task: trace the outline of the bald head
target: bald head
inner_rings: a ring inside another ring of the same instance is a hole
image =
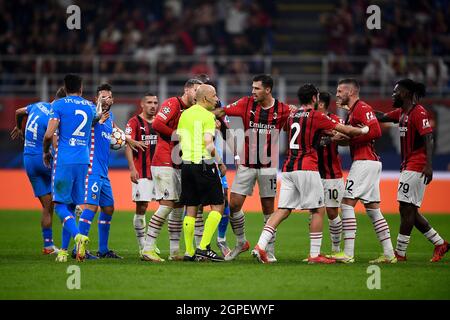
[[[205,84],[201,84],[197,89],[196,94],[196,100],[197,104],[198,104],[209,110],[212,110],[216,105],[218,101],[218,97],[217,97],[215,88],[213,86]]]

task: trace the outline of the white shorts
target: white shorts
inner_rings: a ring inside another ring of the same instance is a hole
[[[426,185],[425,185],[423,176],[421,178],[421,173],[413,171],[405,171],[407,170],[401,172],[398,187],[397,200],[403,202],[412,204],[418,207],[420,207],[423,200]]]
[[[354,199],[358,199],[365,203],[380,202],[380,190],[379,188],[382,165],[380,161],[362,160],[357,160],[352,163],[347,179],[344,194],[344,198]]]
[[[140,178],[142,179],[138,179],[138,183],[132,183],[132,200],[135,202],[143,201],[144,202],[149,202],[156,199],[155,198],[154,185],[152,180],[147,178]]]
[[[152,177],[154,182],[155,196],[156,200],[163,200],[178,201],[180,197],[181,193],[181,170],[170,167],[160,166],[151,166]]]
[[[242,195],[251,196],[256,182],[258,180],[259,192],[261,198],[276,197],[277,177],[278,168],[262,168],[260,169],[250,168],[240,165],[237,171],[232,185],[231,192]]]
[[[315,171],[295,171],[291,172],[283,172],[281,175],[281,186],[278,204],[278,208],[293,209],[316,209],[324,206],[324,197],[323,190],[324,190],[319,172]]]
[[[339,208],[344,194],[344,182],[342,178],[338,178],[340,179],[322,179],[322,183],[324,188],[324,195],[325,207],[332,208]]]

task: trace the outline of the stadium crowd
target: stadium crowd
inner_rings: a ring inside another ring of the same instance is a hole
[[[167,59],[179,55],[191,55],[202,57],[213,55],[239,55],[270,54],[273,46],[272,39],[272,18],[275,11],[275,1],[233,0],[229,1],[193,0],[188,1],[174,0],[145,2],[133,0],[98,1],[94,2],[83,0],[74,2],[81,8],[81,30],[67,34],[66,23],[67,15],[66,10],[71,1],[46,1],[38,4],[32,1],[24,0],[11,2],[1,0],[0,5],[0,50],[0,54],[19,55],[33,54],[70,55],[82,55],[84,63],[75,65],[69,62],[59,63],[55,61],[45,65],[45,72],[91,72],[93,55],[123,55],[135,61],[145,61],[145,63],[116,63],[102,62],[99,71],[103,73],[120,73],[140,70],[148,71],[148,62],[163,57]],[[205,71],[204,59],[199,59],[199,64],[193,66],[171,61],[158,64],[158,73],[187,73],[192,68],[196,74],[200,68]],[[34,70],[35,66],[24,64],[6,62],[0,65],[0,70],[8,72],[17,72]],[[239,66],[219,63],[216,67],[217,71],[233,73]],[[34,10],[29,10],[29,5],[33,5]]]
[[[336,62],[332,64],[331,73],[336,74],[362,74],[366,84],[379,85],[384,76],[389,80],[405,76],[412,79],[426,83],[429,88],[447,86],[449,81],[448,66],[441,57],[425,61],[416,60],[411,62],[407,61],[408,58],[420,58],[449,55],[450,49],[450,1],[432,0],[408,1],[400,0],[383,2],[381,12],[382,24],[380,30],[369,30],[366,26],[366,9],[371,3],[365,0],[351,1],[341,0],[336,7],[335,11],[331,13],[324,13],[321,17],[321,23],[327,32],[327,48],[329,55],[336,58]],[[369,62],[352,63],[345,58],[349,56],[372,56]]]

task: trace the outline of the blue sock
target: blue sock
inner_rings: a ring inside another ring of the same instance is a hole
[[[226,206],[224,209],[224,213],[220,221],[218,228],[218,237],[223,238],[225,238],[229,220],[230,209],[228,205],[226,205]]]
[[[55,204],[55,211],[58,216],[63,224],[64,229],[68,231],[70,233],[71,237],[75,237],[79,232],[79,230],[76,224],[75,218],[71,212],[70,211],[67,204],[63,204],[57,203],[59,204]]]
[[[96,212],[93,211],[88,209],[84,209],[79,219],[78,228],[79,226],[80,233],[87,236],[89,232],[91,226],[92,220],[93,220],[96,213]]]
[[[44,247],[49,247],[54,245],[52,235],[52,228],[42,228],[42,234],[44,242]]]
[[[109,234],[110,230],[110,226],[112,218],[112,215],[105,214],[104,212],[100,212],[100,214],[98,220],[98,225],[99,247],[99,252],[103,254],[109,251],[108,246]]]
[[[62,240],[61,249],[66,250],[68,250],[69,244],[70,244],[71,236],[70,232],[63,228],[62,231]]]

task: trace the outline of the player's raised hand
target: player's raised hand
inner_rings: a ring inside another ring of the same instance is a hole
[[[130,177],[132,182],[137,184],[138,183],[139,175],[138,171],[135,168],[131,170]]]
[[[130,136],[126,136],[126,141],[131,149],[136,152],[140,151],[138,150],[144,151],[148,147],[144,142],[133,140]]]
[[[51,166],[52,156],[50,152],[45,152],[47,153],[43,153],[43,160],[44,164],[47,168],[51,168]]]
[[[219,130],[220,130],[221,126],[221,122],[219,120],[215,120],[216,129]]]
[[[425,185],[427,185],[432,181],[433,175],[433,171],[431,166],[427,165],[426,165],[423,170],[421,176],[422,178],[423,176]]]
[[[23,134],[21,130],[16,126],[11,132],[10,135],[11,139],[14,140],[18,138],[21,138],[19,139],[24,140]]]

